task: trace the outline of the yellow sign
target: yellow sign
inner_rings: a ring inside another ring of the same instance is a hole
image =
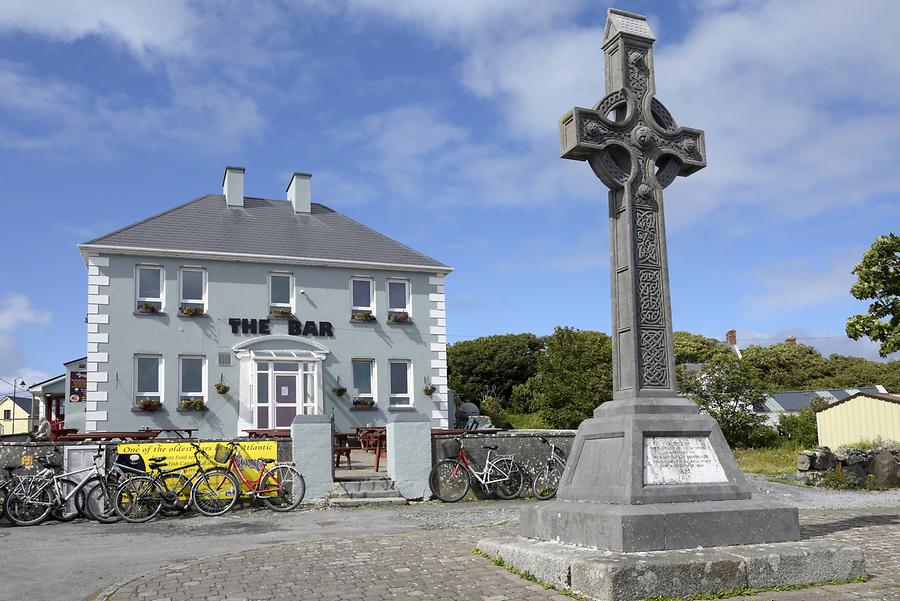
[[[188,442],[141,442],[139,443],[126,443],[117,445],[118,456],[140,455],[145,470],[149,463],[149,458],[164,457],[166,462],[163,472],[194,463],[194,447]],[[252,485],[256,484],[260,472],[265,464],[262,459],[277,460],[277,441],[247,441],[237,443],[238,447],[235,453],[235,459],[245,480]],[[219,467],[226,468],[230,463],[219,463],[215,461],[218,442],[197,442],[198,445],[208,456],[200,455],[200,462],[203,468]],[[184,475],[190,477],[194,472],[190,468],[183,471]],[[242,491],[248,491],[249,487],[242,483]]]
[[[30,455],[23,455],[21,459],[21,464],[23,467],[27,467],[32,466],[33,462],[33,457]]]

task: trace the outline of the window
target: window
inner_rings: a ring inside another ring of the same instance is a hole
[[[162,392],[163,388],[162,382],[163,378],[163,360],[161,356],[153,355],[135,355],[135,400],[137,404],[151,403],[161,404],[163,400]]]
[[[390,365],[390,394],[389,403],[391,407],[412,406],[411,385],[411,366],[409,360],[391,360]]]
[[[294,291],[293,274],[287,273],[269,273],[269,300],[270,308],[293,311],[294,301]]]
[[[375,364],[373,360],[367,359],[352,359],[352,374],[353,378],[352,383],[352,402],[353,406],[361,406],[363,407],[375,405],[374,385],[375,377]]]
[[[389,321],[408,321],[410,316],[410,303],[409,282],[405,280],[388,280],[388,303]]]
[[[206,269],[197,267],[182,267],[179,274],[180,286],[180,307],[198,307],[205,312],[207,295],[206,293],[207,281]]]
[[[373,280],[366,278],[353,278],[351,281],[351,291],[352,313],[363,313],[374,314],[374,289]]]
[[[8,409],[3,411],[3,419],[6,420],[11,420],[12,418],[12,414],[11,410],[8,410]]]
[[[143,312],[152,313],[161,311],[163,306],[164,286],[163,268],[161,266],[145,265],[138,265],[136,268],[136,307],[139,312]]]
[[[179,402],[194,404],[199,402],[205,404],[206,400],[206,360],[205,356],[180,356],[179,361]]]

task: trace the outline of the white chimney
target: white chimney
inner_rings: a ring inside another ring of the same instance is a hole
[[[309,214],[311,211],[311,179],[312,175],[308,173],[295,172],[292,176],[291,180],[287,189],[287,198],[292,204],[295,212]]]
[[[226,199],[226,205],[230,207],[244,207],[244,179],[245,167],[226,166],[223,181],[223,193]]]

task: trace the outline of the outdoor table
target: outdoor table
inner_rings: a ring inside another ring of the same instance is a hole
[[[382,426],[364,426],[355,428],[355,437],[360,444],[363,450],[367,452],[371,450],[370,446],[370,442],[374,442],[373,435],[382,434],[386,433],[386,427]]]
[[[291,438],[291,433],[289,429],[244,429],[243,431],[247,433],[249,438]]]
[[[113,440],[117,439],[122,440],[148,440],[156,438],[161,432],[161,430],[151,430],[117,432],[97,432],[78,434],[68,434],[58,437],[57,440],[64,441],[106,440]]]
[[[197,428],[164,428],[159,431],[174,434],[177,438],[188,439],[193,438],[193,433],[197,431]]]
[[[351,451],[350,441],[351,433],[334,432],[334,447],[335,467],[340,467],[340,460],[341,456],[345,456],[347,459],[347,467],[352,470]]]
[[[386,428],[382,427],[380,428],[369,428],[370,432],[361,433],[357,433],[357,438],[366,450],[372,450],[375,454],[375,463],[374,468],[376,472],[379,471],[381,458],[387,456],[386,439]]]

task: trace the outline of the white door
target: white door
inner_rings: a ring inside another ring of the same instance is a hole
[[[257,403],[255,415],[255,429],[284,429],[289,428],[297,414],[315,414],[319,413],[316,401],[317,377],[317,369],[318,363],[306,361],[274,361],[270,362],[257,362]]]

